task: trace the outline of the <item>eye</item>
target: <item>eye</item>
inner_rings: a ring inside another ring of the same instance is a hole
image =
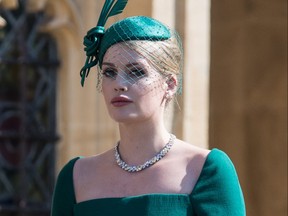
[[[115,79],[117,75],[117,71],[115,69],[111,68],[107,68],[103,70],[102,74],[106,77]]]
[[[130,69],[129,74],[131,78],[140,78],[144,76],[145,76],[145,72],[144,69],[140,68],[132,68],[134,69]]]

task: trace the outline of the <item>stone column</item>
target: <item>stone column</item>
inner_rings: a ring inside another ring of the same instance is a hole
[[[184,60],[183,87],[183,95],[179,97],[180,109],[179,111],[176,107],[175,126],[178,135],[183,139],[195,145],[207,148],[208,146],[208,114],[209,106],[208,102],[209,94],[209,71],[210,57],[209,53],[210,35],[210,0],[204,0],[200,1],[196,0],[188,0],[184,1],[176,1],[176,28],[183,39],[185,59]]]

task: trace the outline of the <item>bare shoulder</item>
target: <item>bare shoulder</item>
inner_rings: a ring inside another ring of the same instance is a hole
[[[175,151],[177,150],[176,155],[180,156],[182,162],[186,167],[187,175],[191,177],[190,179],[194,187],[199,177],[204,166],[206,160],[210,152],[210,150],[196,146],[194,145],[181,140],[177,140]]]
[[[184,141],[178,139],[176,145],[175,145],[178,152],[176,153],[183,155],[185,159],[189,161],[192,160],[203,160],[205,161],[207,157],[210,152],[210,150],[200,147],[194,145]]]
[[[169,169],[173,169],[173,173],[178,173],[178,175],[170,178],[180,178],[181,180],[181,191],[184,193],[190,194],[193,190],[202,172],[206,159],[210,152],[210,150],[196,146],[187,142],[177,139],[171,150],[171,154],[169,156],[170,160]]]
[[[114,159],[112,158],[111,157],[111,151],[114,151],[111,149],[109,150],[99,154],[87,157],[82,157],[77,160],[74,166],[74,176],[77,175],[77,176],[82,173],[91,170],[89,169],[97,170],[101,168],[102,170],[101,166]]]
[[[102,185],[98,182],[102,182],[105,180],[105,176],[109,175],[111,168],[109,165],[113,159],[113,158],[111,153],[112,149],[100,154],[87,157],[81,158],[77,160],[74,166],[73,173],[73,179],[76,201],[78,202],[92,198],[93,198],[97,191],[97,185]]]
[[[74,186],[77,192],[79,188],[79,185],[91,185],[93,182],[90,181],[95,181],[95,182],[100,179],[108,173],[111,169],[110,165],[113,161],[113,157],[111,157],[113,149],[111,149],[107,151],[100,154],[95,155],[87,157],[84,157],[77,160],[74,166],[73,172],[73,176]]]

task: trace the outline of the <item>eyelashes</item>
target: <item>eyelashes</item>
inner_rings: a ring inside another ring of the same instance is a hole
[[[144,69],[140,68],[136,68],[129,71],[131,72],[128,73],[130,77],[137,78],[138,78],[138,79],[143,77],[143,75],[144,77],[146,73],[145,73]]]
[[[127,73],[126,71],[125,74],[125,78],[129,80],[133,80],[137,79],[137,80],[145,76],[146,76],[146,72],[143,68],[133,67],[132,69],[128,69]],[[109,68],[105,68],[102,72],[103,76],[107,78],[116,79],[119,74],[120,77],[120,75],[116,69],[111,67],[112,68],[108,67]],[[122,74],[121,76],[123,76]]]
[[[103,70],[102,73],[102,74],[104,77],[116,79],[117,73],[117,71],[115,69],[111,68],[107,68]]]

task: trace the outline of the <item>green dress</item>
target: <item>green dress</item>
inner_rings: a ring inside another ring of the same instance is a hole
[[[63,168],[58,177],[54,193],[52,208],[52,216],[130,216],[207,216],[241,216],[245,215],[245,206],[243,196],[235,169],[229,157],[223,152],[217,149],[213,149],[208,155],[198,180],[191,194],[147,194],[129,197],[117,198],[103,198],[90,200],[76,203],[73,185],[73,176],[72,172],[75,162],[78,158],[73,159]]]

